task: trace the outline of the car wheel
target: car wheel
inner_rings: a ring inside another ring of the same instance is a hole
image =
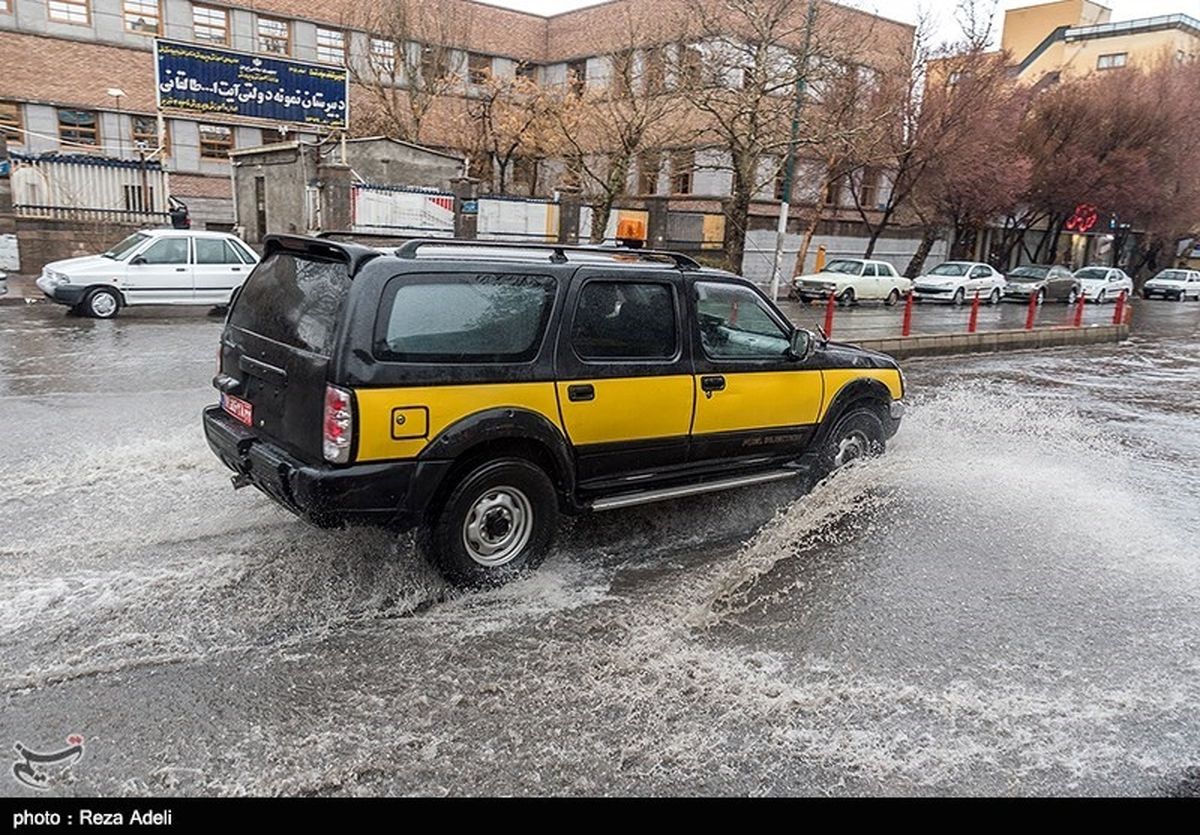
[[[93,289],[86,294],[81,303],[82,312],[91,318],[104,319],[114,318],[118,314],[120,307],[120,298],[116,292],[108,288],[101,287]]]
[[[1182,291],[1177,295],[1175,300],[1181,302],[1185,301],[1185,295]]]
[[[999,288],[994,288],[990,294],[988,300],[988,305],[993,306],[998,305],[1000,302],[1003,294]]]
[[[456,585],[474,588],[498,586],[539,565],[545,556],[557,524],[558,502],[554,485],[542,469],[524,459],[508,458],[487,462],[470,471],[454,488],[438,513],[431,532],[432,557],[435,565],[446,579]]]
[[[1096,304],[1103,304],[1106,299],[1106,290],[1100,290],[1096,297]]]
[[[1066,300],[1069,305],[1077,303],[1078,298],[1078,293],[1076,288],[1072,287],[1069,292]]]
[[[897,288],[893,288],[886,298],[885,301],[885,305],[889,306],[893,306],[897,304],[900,298],[900,293]]]
[[[1043,305],[1046,299],[1046,293],[1044,288],[1037,290],[1035,304],[1039,306]]]
[[[846,306],[854,304],[856,299],[853,288],[847,288],[838,299],[839,305]]]
[[[954,292],[952,299],[952,304],[956,306],[960,306],[964,303],[965,297],[965,289],[961,287]]]
[[[886,443],[882,420],[876,412],[868,408],[859,408],[851,411],[841,417],[827,437],[818,453],[818,466],[821,475],[825,475],[861,459],[878,456],[885,451]]]

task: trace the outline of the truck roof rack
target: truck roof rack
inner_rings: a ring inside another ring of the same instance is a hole
[[[395,256],[403,258],[416,258],[421,249],[434,247],[520,251],[546,252],[550,263],[569,263],[569,253],[606,256],[617,258],[671,263],[680,270],[692,271],[701,269],[701,265],[691,257],[677,252],[594,245],[567,245],[554,243],[468,240],[437,238],[424,238],[407,241],[395,250]]]

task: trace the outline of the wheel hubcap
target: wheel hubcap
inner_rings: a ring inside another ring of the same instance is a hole
[[[115,299],[109,293],[97,293],[91,300],[91,308],[94,313],[99,316],[109,316],[115,311],[116,305]]]
[[[477,498],[467,515],[463,525],[463,543],[468,553],[475,562],[488,567],[502,566],[517,557],[529,542],[532,534],[532,505],[523,492],[513,487],[504,486],[490,489]]]
[[[869,449],[869,441],[863,432],[855,430],[843,437],[838,443],[837,452],[834,457],[834,468],[840,468],[855,460],[865,457]]]

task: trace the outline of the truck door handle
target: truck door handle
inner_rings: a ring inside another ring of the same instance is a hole
[[[568,386],[568,397],[571,402],[581,402],[592,401],[596,398],[593,384],[576,384]]]
[[[708,397],[711,397],[713,392],[722,391],[726,389],[726,381],[723,375],[707,375],[701,377],[701,387]]]

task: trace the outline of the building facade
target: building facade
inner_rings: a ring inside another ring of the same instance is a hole
[[[1000,48],[1007,52],[1021,81],[1036,85],[1129,67],[1146,67],[1162,61],[1194,62],[1200,54],[1200,20],[1181,14],[1169,15],[1113,22],[1110,8],[1090,0],[1059,0],[1005,11]]]
[[[0,0],[0,125],[13,152],[29,154],[91,152],[130,160],[144,149],[169,172],[171,193],[188,203],[195,223],[217,229],[233,223],[229,152],[234,150],[318,136],[305,130],[232,118],[167,114],[160,148],[155,100],[152,43],[156,36],[256,53],[353,67],[395,61],[397,54],[438,61],[461,83],[437,93],[443,99],[466,99],[484,73],[500,78],[522,75],[540,84],[592,86],[613,83],[615,53],[628,52],[631,10],[642,16],[687,20],[688,1],[617,0],[547,18],[462,0],[416,0],[419,17],[406,22],[402,44],[384,14],[362,13],[390,5],[333,0],[318,4],[287,0]],[[655,171],[630,171],[630,191],[721,198],[729,193],[732,176],[720,149],[698,148],[672,155]],[[891,60],[911,44],[913,27],[825,2],[842,24],[858,32],[858,55],[846,59],[868,64]],[[461,146],[453,130],[435,128],[421,143],[453,150]],[[528,177],[531,193],[545,193],[554,183],[555,163],[543,161],[545,175]],[[437,38],[451,42],[436,57],[428,44]],[[361,89],[352,91],[351,128],[356,105],[365,100]],[[672,49],[688,49],[685,36]],[[660,36],[646,31],[643,35],[649,42]],[[369,31],[374,20],[385,31]],[[796,186],[804,195],[804,178]]]

